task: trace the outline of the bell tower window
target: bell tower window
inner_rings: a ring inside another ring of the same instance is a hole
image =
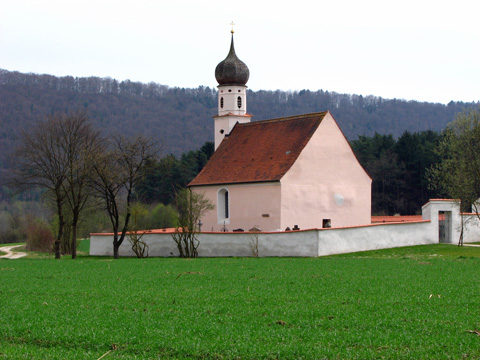
[[[224,104],[224,99],[225,98],[221,97],[220,102],[220,106],[223,110]]]
[[[242,99],[239,95],[237,98],[237,105],[239,109],[242,107]]]

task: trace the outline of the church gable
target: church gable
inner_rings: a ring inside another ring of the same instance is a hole
[[[222,184],[233,184],[259,182],[279,181],[292,166],[328,112],[308,114],[242,124],[237,124],[228,137],[225,138],[204,168],[188,186],[196,186]]]
[[[281,227],[292,226],[291,220],[296,219],[296,223],[302,228],[319,227],[323,224],[336,227],[370,223],[371,191],[371,179],[359,163],[348,142],[331,114],[327,114],[322,122],[318,130],[308,143],[295,163],[281,181],[282,215],[281,213],[282,223]]]

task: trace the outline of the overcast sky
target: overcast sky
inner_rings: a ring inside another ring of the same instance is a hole
[[[237,55],[250,69],[249,88],[253,90],[324,90],[368,96],[446,103],[451,101],[480,101],[480,0],[407,0],[399,1],[377,0],[294,1],[230,0],[140,0],[132,1],[114,0],[0,0],[0,68],[15,71],[57,75],[112,77],[116,79],[158,83],[178,87],[216,86],[214,71],[216,65],[225,58],[229,50],[231,22],[235,23],[235,44]]]

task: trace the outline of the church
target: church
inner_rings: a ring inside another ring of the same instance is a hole
[[[327,111],[251,122],[252,116],[247,113],[246,84],[249,78],[249,68],[236,56],[232,31],[230,50],[226,58],[217,65],[215,75],[218,84],[218,113],[214,118],[214,130],[215,152],[204,168],[189,185],[192,192],[202,193],[215,205],[215,209],[209,212],[201,219],[203,231],[246,231],[254,229],[266,232],[333,227],[347,227],[371,224],[371,179],[359,163],[348,142],[331,113]]]
[[[423,206],[421,217],[391,217],[371,222],[371,179],[359,163],[348,142],[331,113],[327,111],[251,122],[252,116],[247,113],[246,85],[249,78],[249,68],[235,55],[233,32],[229,54],[216,68],[215,75],[218,82],[218,114],[214,116],[215,152],[203,169],[189,185],[192,192],[202,194],[215,205],[215,209],[208,212],[201,218],[202,232],[196,235],[201,243],[198,256],[319,256],[396,247],[444,243],[455,243],[461,236],[464,242],[477,242],[480,236],[480,222],[475,214],[462,214],[457,200],[433,199]],[[144,238],[150,249],[150,256],[173,256],[178,250],[168,229],[145,231]],[[113,256],[113,234],[91,234],[90,255]],[[131,245],[125,241],[120,248],[120,256],[134,256]],[[256,231],[254,235],[241,231]],[[227,237],[222,231],[227,231],[231,234]]]

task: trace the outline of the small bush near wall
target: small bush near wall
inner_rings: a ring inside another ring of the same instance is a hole
[[[54,237],[52,232],[44,222],[38,219],[34,219],[26,225],[26,250],[31,251],[52,252],[52,248],[54,240]]]

